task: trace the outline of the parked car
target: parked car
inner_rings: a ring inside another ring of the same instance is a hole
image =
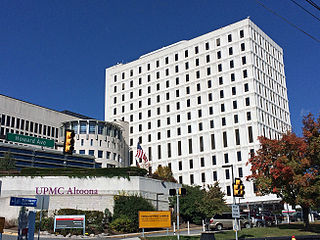
[[[205,224],[205,228],[207,231],[212,230],[216,230],[220,231],[224,228],[232,228],[233,226],[234,217],[233,219],[232,217],[232,213],[228,213],[223,213],[220,215],[218,215],[218,214],[214,216]],[[241,228],[249,228],[252,226],[251,221],[245,218],[241,217],[240,220],[240,221]]]

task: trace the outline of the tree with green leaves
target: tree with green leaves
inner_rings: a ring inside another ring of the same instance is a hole
[[[138,215],[139,211],[154,211],[155,209],[153,205],[143,197],[136,195],[129,195],[121,194],[123,195],[118,195],[114,197],[114,212],[112,220],[111,226],[113,226],[115,230],[119,230],[125,232],[136,232],[139,228],[139,222]],[[125,224],[127,226],[122,226]]]
[[[15,160],[12,158],[11,153],[12,152],[8,152],[4,153],[4,154],[3,158],[0,159],[0,170],[7,171],[17,168],[15,166]]]
[[[320,117],[316,121],[311,114],[304,118],[303,137],[298,137],[293,133],[289,132],[283,135],[281,139],[270,139],[263,137],[259,137],[260,147],[256,154],[249,159],[252,173],[248,178],[254,181],[258,189],[263,195],[270,194],[275,194],[285,202],[293,206],[300,205],[302,209],[305,226],[307,229],[309,226],[309,221],[308,216],[310,208],[319,206],[320,200],[320,178],[319,174],[320,158]]]
[[[191,186],[185,185],[186,191],[186,195],[179,197],[180,211],[180,215],[183,221],[187,222],[188,221],[197,224],[201,224],[202,219],[211,218],[213,215],[221,213],[224,211],[231,211],[226,204],[224,198],[225,194],[221,190],[218,183],[213,184],[215,185],[210,185],[207,190],[199,186]],[[170,200],[171,205],[175,205],[176,201],[176,197],[172,197]]]

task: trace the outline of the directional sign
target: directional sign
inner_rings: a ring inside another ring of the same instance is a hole
[[[240,210],[239,205],[237,205],[233,204],[232,207],[232,217],[235,218],[240,218]]]
[[[25,198],[11,197],[10,200],[10,206],[23,206],[36,207],[37,205],[37,199],[31,198]]]

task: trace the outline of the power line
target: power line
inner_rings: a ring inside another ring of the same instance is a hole
[[[292,2],[308,13],[318,20],[319,22],[320,20],[320,18],[319,18],[306,9],[301,5],[294,0],[289,0]]]
[[[301,28],[292,23],[288,20],[277,13],[263,4],[261,1],[257,0],[256,0],[259,4],[267,10],[274,14],[275,15],[279,17],[290,25],[294,27],[303,33],[319,43],[320,43],[320,40],[317,38],[306,32]]]
[[[315,3],[311,0],[306,0],[307,2],[317,9],[320,10],[320,7]]]

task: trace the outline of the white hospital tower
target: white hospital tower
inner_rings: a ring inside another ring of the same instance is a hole
[[[267,35],[248,18],[190,40],[184,40],[144,55],[138,59],[125,64],[118,64],[106,69],[105,116],[105,121],[123,120],[129,122],[129,144],[131,162],[134,158],[138,141],[149,158],[154,172],[158,165],[170,166],[176,179],[183,184],[207,185],[218,181],[222,189],[226,194],[228,203],[232,202],[232,168],[235,177],[239,177],[245,182],[245,203],[276,200],[276,196],[260,196],[255,190],[254,184],[245,180],[245,176],[250,175],[250,166],[246,166],[249,156],[259,148],[258,136],[262,135],[271,138],[278,138],[291,127],[283,59],[283,50]]]

